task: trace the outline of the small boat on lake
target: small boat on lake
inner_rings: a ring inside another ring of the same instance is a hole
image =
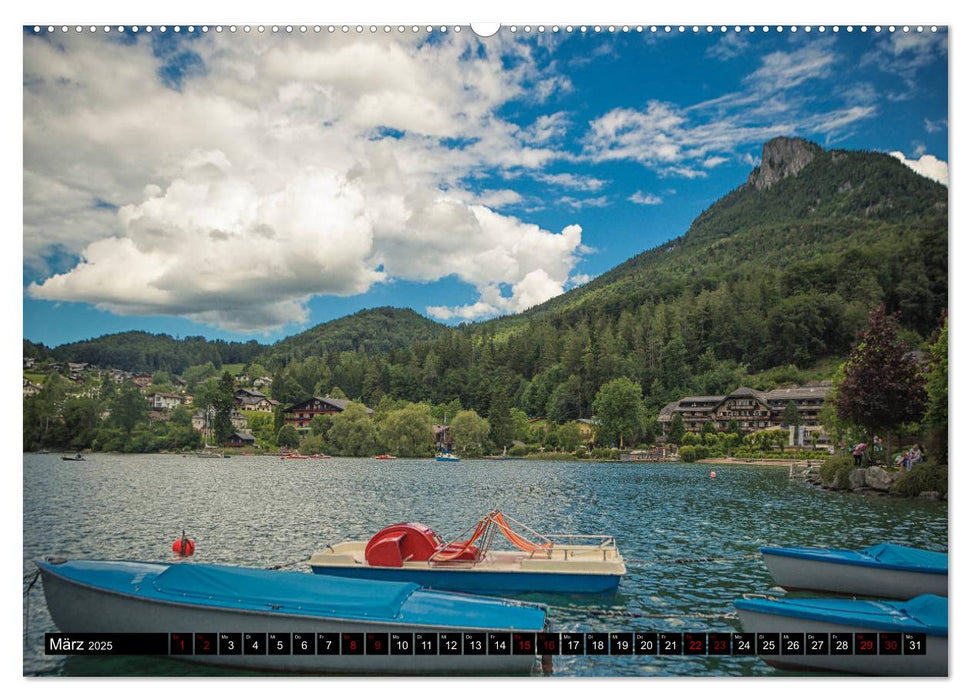
[[[60,458],[64,461],[87,461],[80,453],[73,457],[69,456],[63,456]]]
[[[396,456],[388,454],[380,454],[382,455],[377,455],[376,454],[375,459],[382,460],[395,460]]]
[[[850,633],[849,654],[834,653],[832,637],[826,654],[819,653],[760,655],[767,664],[782,668],[825,671],[884,676],[946,676],[948,672],[948,598],[925,593],[905,602],[843,599],[794,599],[748,598],[736,600],[735,605],[744,632],[758,633]],[[904,633],[902,644],[909,644],[906,633],[926,635],[925,654],[899,653],[893,654],[879,653],[867,654],[853,653],[857,633]]]
[[[435,456],[436,461],[443,462],[457,462],[461,461],[459,457],[447,451],[439,453]]]
[[[204,564],[50,559],[38,562],[48,607],[57,629],[66,633],[169,633],[175,631],[229,633],[301,633],[478,632],[545,632],[547,623],[546,606],[425,590],[411,583],[365,581],[301,573]],[[534,655],[284,655],[221,655],[177,657],[212,664],[268,671],[386,674],[529,673],[538,662]]]
[[[787,590],[800,590],[906,600],[924,593],[948,596],[948,554],[884,543],[860,550],[801,548],[761,548],[764,562],[776,583]]]
[[[343,542],[314,553],[309,562],[313,573],[386,581],[410,581],[434,589],[491,594],[536,593],[615,594],[626,568],[613,537],[606,535],[541,535],[495,509],[457,538],[446,542],[430,528],[420,523],[405,522],[384,528],[368,541]],[[492,545],[498,533],[514,546],[513,550],[499,550]],[[516,532],[511,523],[528,532],[530,539]]]

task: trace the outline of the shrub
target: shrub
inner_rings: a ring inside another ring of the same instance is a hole
[[[576,459],[572,452],[546,452],[537,454],[533,453],[526,456],[526,459],[530,459],[554,461],[567,461]]]
[[[575,450],[574,455],[576,458],[583,459],[587,458],[590,456],[589,452],[586,448],[581,446]]]
[[[891,487],[893,492],[900,495],[914,497],[925,491],[935,491],[945,496],[948,491],[948,470],[947,465],[941,465],[931,459],[917,464],[909,472],[905,472]]]
[[[693,462],[697,459],[696,448],[690,445],[682,446],[679,452],[679,457],[682,462]]]
[[[820,474],[824,484],[828,484],[837,478],[837,484],[840,489],[849,489],[849,472],[856,468],[852,457],[833,456],[826,460],[820,470]]]
[[[710,454],[710,449],[706,446],[698,446],[695,450],[695,458],[699,460],[708,458]]]
[[[682,444],[689,446],[695,446],[701,442],[701,438],[697,434],[688,432],[684,435],[682,439]]]
[[[507,450],[508,456],[519,457],[525,456],[529,452],[528,448],[524,445],[516,445]]]

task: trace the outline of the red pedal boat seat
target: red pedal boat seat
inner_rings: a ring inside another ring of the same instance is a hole
[[[365,548],[365,559],[370,566],[401,567],[405,561],[426,561],[446,543],[432,529],[420,523],[405,522],[386,527],[374,535]],[[470,547],[455,560],[474,560],[476,556],[476,547]],[[454,545],[444,551],[448,552],[453,551]]]

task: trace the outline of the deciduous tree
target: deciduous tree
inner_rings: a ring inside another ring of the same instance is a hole
[[[901,425],[921,420],[924,414],[927,397],[920,366],[906,343],[900,340],[896,315],[888,315],[881,304],[871,312],[867,325],[860,335],[860,340],[843,369],[844,377],[837,390],[836,403],[838,416],[866,429],[868,434],[886,433],[885,453],[889,465],[891,451],[889,447],[891,433]]]
[[[626,444],[632,444],[642,432],[645,411],[640,385],[627,378],[619,378],[606,383],[599,390],[593,404],[594,413],[599,423],[597,429],[598,441],[608,445],[617,444],[622,448]]]

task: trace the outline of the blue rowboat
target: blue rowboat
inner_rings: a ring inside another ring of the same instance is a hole
[[[539,593],[612,595],[616,593],[626,568],[613,537],[605,535],[540,535],[495,509],[460,537],[447,542],[422,523],[401,523],[384,528],[367,541],[349,541],[334,545],[313,554],[309,562],[313,573],[385,581],[408,581],[434,589],[492,595]],[[502,534],[515,548],[501,551],[492,546],[496,534]],[[528,539],[516,533],[508,521],[531,533]]]
[[[49,612],[58,629],[66,633],[144,633],[151,632],[274,633],[463,632],[540,632],[546,629],[546,608],[539,605],[425,590],[414,584],[365,581],[309,574],[207,564],[53,559],[38,562]],[[356,655],[254,655],[224,656],[180,657],[217,665],[272,671],[387,674],[529,673],[537,663],[536,656]]]
[[[436,454],[435,460],[441,462],[459,462],[461,458],[448,452]]]
[[[764,661],[776,667],[840,672],[867,675],[920,676],[946,676],[948,672],[948,598],[925,593],[908,601],[887,601],[836,599],[787,599],[745,598],[734,601],[743,630],[747,632],[763,633],[914,633],[926,635],[926,654],[879,654],[870,655],[852,654],[833,654],[832,639],[828,654],[777,655],[761,654]]]
[[[836,549],[795,548],[761,548],[764,562],[776,583],[787,590],[802,590],[905,600],[924,593],[948,596],[948,555],[943,553],[883,543],[859,551]]]

